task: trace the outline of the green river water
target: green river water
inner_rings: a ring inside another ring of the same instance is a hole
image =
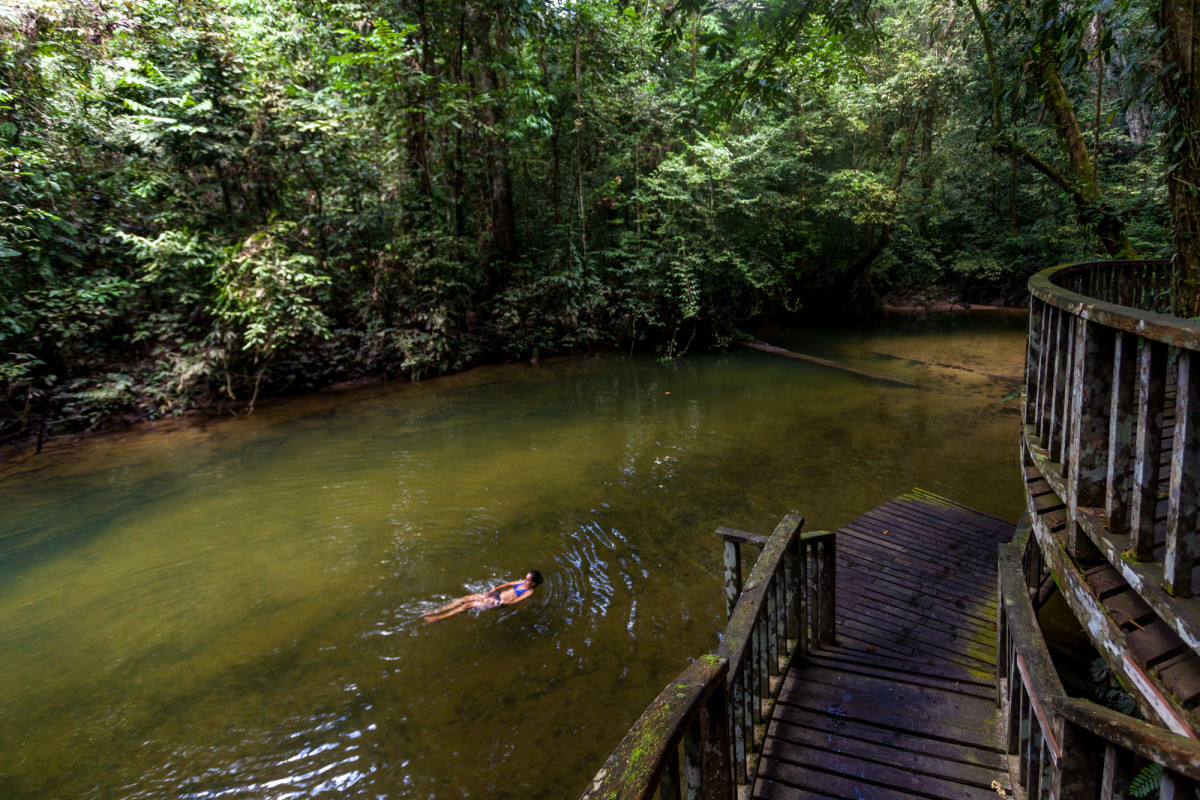
[[[927,388],[910,389],[752,350],[691,356],[676,365],[608,353],[489,368],[416,384],[391,384],[288,401],[241,419],[177,425],[98,439],[17,463],[0,461],[0,796],[4,798],[575,798],[643,708],[690,659],[717,646],[723,612],[720,524],[767,534],[785,512],[803,513],[808,531],[834,528],[915,485],[1012,520],[1022,509],[1016,443],[1020,386],[1024,315],[1001,312],[901,319],[869,330],[765,329],[758,335],[778,345],[905,377]],[[420,615],[457,596],[517,577],[536,567],[547,577],[532,601],[427,626]]]

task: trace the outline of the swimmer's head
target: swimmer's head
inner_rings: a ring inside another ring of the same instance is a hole
[[[526,581],[530,581],[535,587],[543,583],[543,576],[536,570],[532,570],[527,575],[525,579]]]

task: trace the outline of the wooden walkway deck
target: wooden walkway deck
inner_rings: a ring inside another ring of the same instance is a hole
[[[753,794],[754,798],[845,798],[881,800],[997,798],[999,789],[1012,796],[999,712],[995,705],[997,543],[1012,536],[1014,525],[918,489],[870,511],[837,533],[837,646],[812,653],[789,670],[770,724]]]

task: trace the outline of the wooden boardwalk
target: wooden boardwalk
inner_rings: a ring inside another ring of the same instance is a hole
[[[871,511],[837,533],[837,646],[813,652],[789,670],[768,729],[753,796],[757,798],[850,798],[870,800],[995,798],[1012,792],[995,689],[997,543],[1012,537],[1013,524],[916,489]]]

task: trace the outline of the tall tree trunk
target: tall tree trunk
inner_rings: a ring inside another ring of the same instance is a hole
[[[1189,318],[1200,316],[1200,183],[1200,79],[1195,60],[1200,38],[1195,0],[1163,0],[1158,11],[1163,41],[1161,80],[1164,97],[1174,111],[1165,136],[1170,167],[1167,175],[1169,203],[1173,221],[1174,279],[1176,314]]]
[[[577,115],[574,128],[576,148],[576,190],[578,202],[580,239],[583,256],[586,258],[587,248],[587,223],[583,187],[583,110],[581,76],[581,65],[580,34],[578,28],[575,33],[574,50],[574,75]]]
[[[483,106],[483,118],[486,126],[485,145],[491,239],[494,253],[505,261],[517,251],[515,216],[505,141],[496,133],[503,116],[495,95],[503,88],[502,81],[492,64],[500,49],[493,38],[493,23],[501,27],[504,23],[493,14],[484,13],[471,5],[471,16],[476,25],[476,59],[478,63],[480,90],[487,99]]]
[[[983,39],[992,87],[994,139],[992,145],[997,152],[1006,155],[1016,155],[1054,182],[1071,197],[1076,207],[1076,220],[1093,229],[1109,256],[1135,259],[1136,254],[1126,232],[1124,220],[1104,199],[1098,173],[1084,134],[1062,81],[1058,66],[1060,55],[1057,45],[1050,41],[1043,42],[1041,52],[1031,66],[1039,79],[1046,104],[1052,115],[1056,136],[1069,166],[1068,170],[1061,170],[1040,158],[1004,132],[1000,107],[1004,92],[1001,84],[989,25],[981,11],[977,0],[967,0]],[[1048,3],[1046,11],[1051,12],[1055,7]],[[1043,20],[1049,26],[1053,20]]]

